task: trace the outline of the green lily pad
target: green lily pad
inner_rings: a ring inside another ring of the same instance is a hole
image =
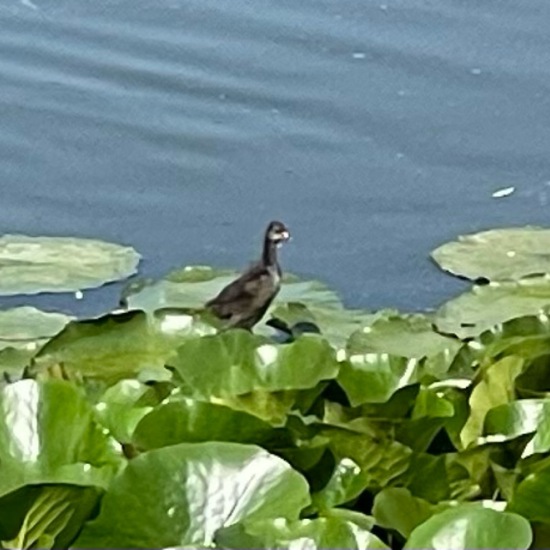
[[[29,365],[31,359],[47,341],[61,331],[72,318],[64,314],[45,312],[32,307],[25,306],[0,311],[0,372],[4,372],[14,379],[19,379],[24,368]]]
[[[438,309],[434,320],[439,330],[445,333],[452,333],[461,338],[474,337],[496,325],[518,317],[537,314],[550,305],[550,277],[544,276],[528,278],[517,281],[493,282],[487,285],[475,286],[469,291],[444,304]]]
[[[408,489],[401,487],[390,487],[383,490],[375,496],[373,507],[373,514],[378,525],[385,528],[395,530],[401,534],[404,538],[408,538],[414,529],[425,521],[434,514],[436,507],[427,501],[423,499],[413,496]]]
[[[423,315],[392,315],[378,319],[373,324],[353,333],[347,344],[347,360],[342,363],[338,381],[346,393],[351,404],[355,406],[367,403],[381,403],[386,401],[399,389],[420,381],[424,375],[445,376],[461,344],[455,339],[440,335],[433,330],[430,319]]]
[[[530,474],[517,486],[512,498],[507,508],[510,511],[520,514],[531,521],[550,524],[550,470],[548,467]]]
[[[526,361],[525,370],[529,367],[529,363],[535,359],[550,353],[550,318],[546,312],[538,315],[518,317],[494,326],[469,342],[460,349],[455,358],[450,370],[454,372],[460,372],[467,376],[472,376],[475,368],[481,365],[488,365],[503,357],[510,355],[515,355]]]
[[[35,358],[33,372],[39,372],[51,368],[56,365],[61,365],[68,376],[72,375],[106,380],[113,383],[121,379],[142,374],[150,379],[164,380],[170,378],[170,374],[165,368],[166,361],[175,354],[177,347],[187,339],[206,334],[214,333],[216,329],[193,314],[183,311],[167,309],[150,314],[136,310],[123,313],[109,314],[96,319],[71,322],[42,348]]]
[[[148,450],[185,442],[226,441],[231,442],[263,444],[272,437],[275,432],[271,425],[249,414],[221,405],[199,401],[186,397],[160,405],[140,420],[133,437],[133,444],[140,449]]]
[[[341,517],[324,517],[311,520],[289,521],[282,518],[259,521],[244,526],[238,525],[221,530],[216,537],[216,541],[222,548],[235,549],[249,548],[287,550],[318,550],[332,548],[343,548],[354,550],[389,549],[378,538],[360,524],[350,519]]]
[[[335,359],[333,350],[327,342],[315,335],[305,335],[289,345],[275,344],[269,340],[242,330],[234,330],[219,334],[186,341],[177,349],[177,358],[171,362],[186,383],[201,395],[208,399],[212,396],[236,396],[259,390],[272,392],[313,388],[322,380],[334,378],[338,372],[338,365]]]
[[[475,505],[463,504],[457,507],[436,514],[414,529],[406,544],[404,549],[416,549],[437,550],[443,548],[457,550],[466,550],[474,548],[505,548],[523,550],[527,550],[530,546],[532,539],[532,532],[529,523],[525,518],[513,513],[501,512]]]
[[[100,286],[106,283],[128,277],[136,271],[140,256],[133,248],[96,240],[65,237],[32,237],[21,235],[5,235],[0,238],[0,295],[35,294],[42,292],[73,292],[78,290]]]
[[[487,279],[492,281],[515,280],[528,276],[550,273],[550,229],[529,226],[523,227],[496,229],[459,237],[458,241],[447,243],[434,250],[431,255],[435,262],[443,269],[453,274],[474,280],[481,279]]]
[[[158,405],[159,399],[154,389],[136,380],[127,379],[119,382],[105,391],[95,406],[96,418],[103,425],[119,443],[130,443],[135,429],[142,418],[152,411],[154,406]]]
[[[78,389],[66,381],[54,380],[39,382],[27,379],[9,385],[0,391],[0,461],[2,472],[0,479],[0,497],[27,484],[48,483],[61,483],[105,487],[120,463],[120,457],[112,439],[105,435],[98,424],[94,421],[92,408]]]
[[[409,314],[403,315],[391,314],[378,319],[370,325],[352,334],[348,342],[347,350],[349,355],[357,353],[384,353],[400,357],[420,359],[426,357],[432,357],[446,352],[448,363],[450,363],[461,344],[455,339],[444,336],[434,331],[431,319],[425,315],[417,314]]]
[[[524,363],[521,358],[514,356],[508,356],[495,363],[491,364],[482,370],[482,377],[472,391],[469,401],[470,407],[470,415],[460,434],[461,441],[464,448],[475,442],[483,433],[483,423],[488,412],[493,408],[511,401],[515,398],[515,379],[523,371]]]
[[[132,460],[124,471],[113,481],[109,490],[104,497],[98,518],[87,525],[75,544],[76,548],[160,548],[195,545],[211,546],[217,530],[236,523],[278,518],[297,520],[302,509],[309,503],[308,486],[304,478],[282,460],[257,447],[232,443],[210,443],[181,444],[147,452]]]
[[[534,433],[533,438],[528,442],[522,454],[522,458],[538,453],[544,453],[550,451],[550,399],[522,399],[493,408],[489,411],[485,419],[484,430],[488,440],[499,440],[503,441],[516,438],[527,434]]]
[[[335,467],[331,477],[325,487],[312,495],[313,506],[318,510],[327,510],[346,503],[356,497],[363,491],[364,487],[363,479],[360,477],[361,470],[360,466],[351,459],[346,457],[338,461]]]

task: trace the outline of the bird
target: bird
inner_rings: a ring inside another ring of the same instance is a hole
[[[217,317],[225,322],[226,328],[242,328],[250,331],[262,318],[273,300],[279,291],[281,285],[282,271],[277,259],[277,250],[282,244],[290,239],[290,233],[287,227],[281,221],[271,221],[265,232],[261,258],[238,277],[221,290],[218,295],[206,302],[205,308]]]

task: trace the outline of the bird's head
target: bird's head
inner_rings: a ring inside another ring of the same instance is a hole
[[[271,241],[277,244],[280,244],[290,239],[290,233],[288,229],[282,222],[276,221],[272,221],[268,226],[266,233],[266,238]]]

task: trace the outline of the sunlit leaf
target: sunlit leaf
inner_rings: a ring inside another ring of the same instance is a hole
[[[517,281],[493,282],[487,285],[475,286],[469,291],[443,304],[437,311],[434,319],[437,326],[442,332],[455,334],[461,338],[476,336],[496,325],[518,317],[537,314],[550,305],[550,278],[545,276],[528,278]]]
[[[132,248],[97,240],[68,237],[32,237],[21,235],[3,235],[0,239],[0,295],[31,294],[42,292],[69,292],[99,286],[107,282],[125,278],[135,272],[140,258],[139,254]]]
[[[389,548],[367,529],[349,518],[335,517],[323,517],[312,520],[290,521],[281,518],[254,522],[245,526],[237,525],[220,531],[215,540],[222,548],[235,549],[249,548],[287,550],[319,550],[331,548],[344,548],[352,550],[364,550],[385,549]]]
[[[408,489],[400,487],[393,487],[384,489],[376,495],[373,506],[373,513],[378,525],[385,528],[395,530],[401,534],[404,538],[408,538],[413,530],[429,518],[435,511],[436,507],[423,499],[413,496]]]
[[[113,382],[126,377],[135,376],[144,371],[149,376],[160,379],[167,379],[171,374],[164,368],[168,358],[174,355],[176,349],[185,339],[215,332],[214,328],[192,314],[176,310],[160,310],[152,314],[139,311],[111,314],[95,319],[71,322],[39,352],[35,360],[35,373],[60,363],[66,372],[93,378],[101,378]]]
[[[334,378],[339,370],[333,351],[325,340],[314,335],[303,336],[291,344],[279,345],[243,330],[232,330],[221,334],[187,341],[177,349],[177,359],[171,362],[184,380],[193,388],[203,396],[225,396],[240,395],[257,390],[280,391],[312,388],[322,380]]]
[[[483,434],[483,423],[488,412],[493,408],[511,401],[515,397],[514,386],[516,377],[521,373],[524,365],[521,358],[514,356],[508,356],[482,370],[481,378],[472,391],[469,401],[470,407],[470,415],[460,435],[464,449],[474,442]]]
[[[417,549],[436,550],[441,549],[466,550],[474,548],[505,548],[527,550],[530,546],[532,539],[531,527],[526,519],[518,515],[472,505],[464,504],[436,514],[414,529],[406,544],[405,549]]]
[[[257,447],[232,443],[210,443],[180,444],[148,452],[132,460],[124,471],[112,482],[111,487],[103,499],[99,517],[87,526],[75,544],[76,548],[157,548],[193,545],[210,546],[218,529],[237,523],[280,517],[295,521],[304,507],[309,503],[307,482],[282,460]]]
[[[68,483],[78,485],[106,486],[109,480],[120,463],[120,455],[113,442],[94,420],[92,408],[78,389],[70,383],[60,380],[50,380],[40,383],[33,380],[23,380],[7,386],[0,392],[0,461],[2,474],[0,478],[0,496],[30,483]]]
[[[485,278],[493,281],[502,280],[513,280],[530,275],[550,273],[550,230],[538,227],[514,227],[491,230],[459,237],[458,241],[447,243],[441,246],[432,252],[432,257],[441,268],[454,274],[472,279]]]
[[[107,428],[113,437],[121,443],[129,443],[136,427],[142,418],[148,414],[159,401],[158,397],[154,389],[136,380],[122,380],[115,385],[107,389],[95,405],[96,417],[102,425]]]
[[[133,439],[135,446],[141,449],[153,449],[185,442],[221,441],[264,444],[276,433],[271,425],[245,412],[237,411],[225,406],[200,401],[190,398],[182,398],[159,406],[143,417],[137,426]]]

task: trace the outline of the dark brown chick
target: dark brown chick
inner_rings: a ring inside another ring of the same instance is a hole
[[[215,297],[206,303],[206,308],[211,311],[219,318],[226,321],[228,327],[250,329],[261,320],[269,306],[279,291],[282,272],[277,257],[277,248],[291,237],[286,225],[278,221],[271,221],[266,230],[261,259],[235,280],[230,283]]]

